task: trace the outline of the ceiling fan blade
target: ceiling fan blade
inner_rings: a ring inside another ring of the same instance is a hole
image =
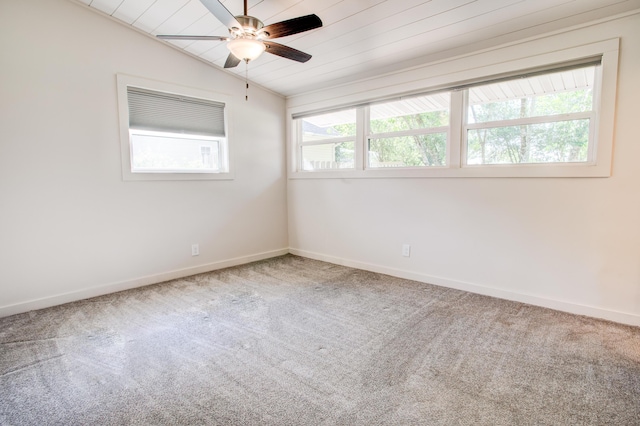
[[[232,54],[230,53],[226,60],[225,65],[224,63],[224,68],[233,68],[237,66],[241,61],[242,60],[237,58]]]
[[[261,30],[262,33],[266,33],[264,39],[272,39],[295,34],[322,27],[322,22],[318,16],[314,14],[304,16],[268,25]]]
[[[208,36],[186,35],[157,35],[156,37],[161,39],[170,40],[210,40],[225,41],[229,39],[228,37],[216,36]]]
[[[299,62],[306,62],[311,59],[312,56],[306,53],[290,47],[277,43],[269,41],[265,41],[266,52]]]
[[[223,24],[229,28],[235,27],[241,29],[242,27],[236,19],[224,6],[224,5],[217,0],[200,0],[203,5]]]

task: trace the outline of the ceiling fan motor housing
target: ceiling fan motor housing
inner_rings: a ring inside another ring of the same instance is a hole
[[[241,24],[242,28],[233,27],[229,30],[233,35],[238,36],[246,35],[258,37],[258,33],[264,26],[263,22],[256,18],[251,16],[243,15],[235,16],[236,20]]]

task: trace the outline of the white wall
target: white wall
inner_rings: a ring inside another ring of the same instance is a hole
[[[287,230],[283,99],[253,86],[249,103],[245,103],[243,82],[66,0],[9,0],[0,2],[0,316],[284,252],[289,244],[293,252],[431,282],[640,325],[640,138],[637,125],[640,94],[640,17],[636,15],[551,37],[545,42],[551,51],[561,42],[572,46],[621,36],[613,175],[609,178],[518,179],[494,178],[288,180],[289,225]],[[121,173],[115,73],[122,73],[233,95],[235,181],[149,182],[123,182]],[[428,73],[428,66],[289,99],[288,107],[311,106],[346,100],[354,93],[366,97],[415,86],[417,74]],[[400,257],[401,243],[412,244],[411,258]],[[190,257],[190,245],[200,242],[201,256]]]
[[[48,305],[286,252],[288,246],[285,171],[284,98],[252,86],[249,103],[244,100],[244,82],[67,0],[3,0],[0,7],[0,314],[9,314]],[[116,73],[123,73],[233,96],[232,115],[235,181],[126,182],[122,180],[116,86]],[[191,257],[191,243],[200,243],[200,257]]]
[[[518,51],[520,56],[621,37],[612,178],[492,178],[354,179],[289,179],[288,184],[290,245],[293,253],[391,274],[632,324],[640,325],[640,135],[638,129],[640,89],[640,14],[522,43],[517,48],[497,49],[457,60],[470,69],[491,58],[496,64],[513,58],[504,53]],[[288,111],[312,110],[326,106],[420,88],[420,82],[447,76],[442,70],[446,63],[425,66],[349,85],[288,98]],[[401,257],[402,243],[412,244],[411,258]]]

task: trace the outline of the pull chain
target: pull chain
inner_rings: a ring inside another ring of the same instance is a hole
[[[245,60],[245,81],[246,85],[245,94],[245,101],[248,101],[248,91],[249,87],[248,76],[248,60]]]

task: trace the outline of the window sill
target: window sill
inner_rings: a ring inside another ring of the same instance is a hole
[[[134,173],[126,171],[123,171],[123,181],[185,181],[208,180],[233,180],[235,176],[232,172],[224,173],[184,173],[168,172],[164,173],[160,172],[140,172]]]
[[[395,168],[391,170],[379,170],[375,169],[357,170],[322,171],[309,171],[305,172],[289,171],[288,179],[341,179],[352,178],[356,179],[365,178],[490,178],[542,178],[611,177],[611,166],[604,164],[594,164],[576,163],[559,165],[555,164],[541,165],[542,164],[511,165],[472,166],[458,167],[435,167],[426,169],[410,168]]]

